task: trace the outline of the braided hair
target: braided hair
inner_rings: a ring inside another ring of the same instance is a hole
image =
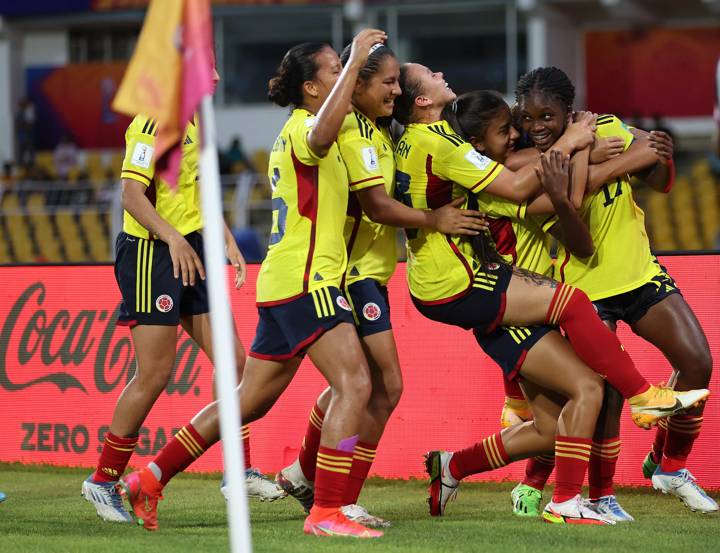
[[[329,46],[326,42],[305,42],[291,48],[285,55],[274,77],[270,79],[268,86],[268,100],[284,108],[291,104],[296,107],[303,104],[303,83],[314,79],[319,69],[316,60],[316,56],[320,51]]]
[[[537,68],[526,73],[520,77],[516,86],[516,102],[520,103],[524,99],[533,93],[538,93],[543,95],[562,104],[571,112],[575,97],[575,88],[565,72],[558,68],[553,66]]]

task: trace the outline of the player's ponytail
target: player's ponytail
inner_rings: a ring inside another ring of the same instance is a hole
[[[480,141],[484,140],[490,123],[496,118],[506,112],[508,107],[500,93],[488,90],[478,90],[463,94],[457,98],[453,117],[448,119],[455,131],[467,141],[472,137]]]
[[[322,49],[329,47],[327,43],[317,42],[307,42],[292,47],[285,55],[274,77],[270,79],[268,87],[268,100],[282,107],[292,105],[296,107],[303,104],[303,83],[315,78],[318,68],[315,57]]]

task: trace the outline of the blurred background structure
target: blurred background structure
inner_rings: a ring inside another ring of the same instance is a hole
[[[675,138],[678,181],[669,197],[637,187],[636,198],[645,211],[652,243],[656,250],[720,250],[720,161],[718,157],[718,90],[720,47],[720,0],[212,0],[218,65],[222,79],[216,97],[226,217],[250,261],[263,258],[270,219],[270,191],[266,175],[268,151],[288,112],[270,105],[266,98],[267,83],[288,47],[306,40],[324,40],[340,51],[360,26],[371,25],[385,29],[401,60],[418,61],[442,72],[457,93],[480,88],[498,89],[512,102],[517,76],[537,66],[555,65],[566,71],[577,86],[576,108],[616,114],[636,127],[669,130]],[[0,0],[0,263],[111,261],[114,237],[121,223],[118,177],[128,119],[111,111],[110,104],[135,44],[148,0]]]

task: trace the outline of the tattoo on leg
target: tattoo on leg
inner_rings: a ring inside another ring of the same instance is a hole
[[[513,269],[513,275],[519,278],[521,278],[536,286],[547,286],[551,288],[555,288],[560,284],[557,281],[533,272],[514,266]]]

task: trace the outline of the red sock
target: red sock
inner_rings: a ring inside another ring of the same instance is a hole
[[[616,336],[601,321],[587,295],[575,287],[559,284],[550,305],[545,322],[551,325],[558,325],[564,330],[576,353],[585,363],[602,376],[627,399],[643,392],[649,388],[647,381],[637,370],[632,360]]]
[[[555,459],[553,455],[544,455],[532,458],[528,460],[526,466],[525,477],[522,484],[532,487],[541,491],[543,490],[555,466]]]
[[[352,466],[343,498],[343,505],[349,505],[357,503],[362,487],[369,474],[370,469],[375,457],[378,444],[371,444],[360,441],[359,440],[354,449]]]
[[[590,456],[592,440],[590,439],[563,436],[557,435],[555,447],[556,469],[556,480],[553,498],[553,502],[560,503],[566,501],[580,494]]]
[[[652,447],[651,454],[652,459],[656,464],[660,464],[666,440],[668,426],[667,419],[663,418],[658,421],[657,427]]]
[[[621,441],[618,435],[617,437],[602,440],[599,442],[593,441],[588,471],[589,489],[589,499],[595,500],[608,495],[614,495],[614,478],[617,462],[621,447]]]
[[[508,464],[510,460],[505,450],[502,440],[500,431],[469,447],[454,453],[450,461],[449,466],[450,474],[455,478],[459,480],[467,476],[499,468]]]
[[[692,449],[694,442],[699,435],[701,430],[703,419],[703,415],[674,415],[668,419],[667,434],[662,457],[660,464],[660,470],[667,472],[673,472],[685,468],[687,459]]]
[[[315,478],[317,455],[320,444],[321,433],[324,418],[324,414],[315,403],[310,413],[309,421],[298,458],[303,473],[306,479],[314,482]]]
[[[160,450],[155,458],[152,462],[160,469],[161,473],[158,479],[163,486],[173,477],[178,473],[183,471],[205,452],[209,446],[199,433],[195,429],[189,422],[187,425],[180,429],[176,435]]]
[[[329,448],[320,445],[317,455],[317,466],[315,475],[314,498],[314,506],[322,508],[340,508],[343,503],[343,497],[353,462],[353,452]]]
[[[526,399],[520,387],[519,382],[517,378],[510,380],[504,377],[503,381],[505,392],[505,396],[512,399],[520,400],[524,400]]]
[[[250,429],[249,425],[245,425],[241,427],[241,432],[243,447],[244,458],[245,468],[249,468],[253,465],[251,463],[250,440]]]
[[[128,437],[119,437],[114,435],[108,431],[105,436],[101,454],[95,471],[92,478],[97,482],[110,482],[117,481],[123,474],[131,457],[138,440],[138,434]]]

